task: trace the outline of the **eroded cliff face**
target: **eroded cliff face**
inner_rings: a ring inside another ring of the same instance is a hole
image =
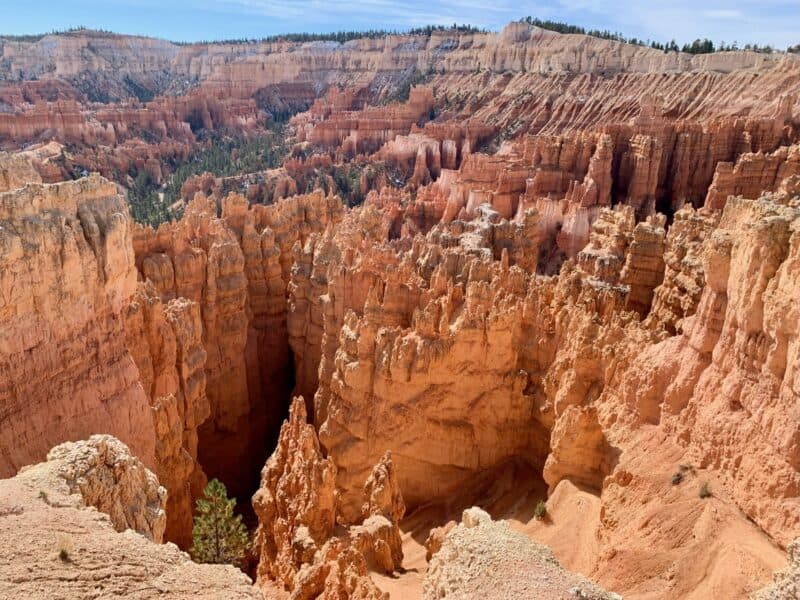
[[[0,286],[3,290],[2,401],[4,408],[0,467],[6,476],[44,457],[53,445],[104,431],[125,440],[146,465],[160,475],[169,493],[167,538],[188,547],[194,498],[206,481],[197,459],[197,427],[209,417],[203,368],[204,357],[199,307],[183,299],[164,305],[149,284],[137,283],[132,240],[132,226],[125,200],[114,184],[95,176],[77,181],[50,185],[35,182],[2,194],[3,265]]]
[[[181,222],[154,230],[132,225],[125,201],[115,185],[94,175],[78,181],[49,185],[36,182],[2,193],[4,264],[0,278],[5,299],[2,343],[3,403],[2,468],[5,476],[46,455],[49,446],[96,432],[109,432],[128,442],[145,463],[157,473],[169,492],[167,538],[188,548],[194,500],[205,485],[207,475],[221,477],[239,497],[250,493],[285,410],[294,379],[286,323],[286,297],[293,245],[341,218],[340,200],[318,193],[250,211],[243,197],[226,197],[221,219],[212,200],[196,199]],[[29,158],[9,158],[3,162],[3,181],[9,186],[37,176]]]
[[[677,595],[703,594],[718,582],[729,562],[711,563],[708,577],[700,582],[694,569],[710,545],[727,554],[734,532],[753,537],[760,549],[748,555],[752,569],[729,576],[727,588],[734,596],[752,590],[782,559],[768,538],[785,545],[796,536],[799,512],[793,424],[794,403],[791,313],[792,279],[798,209],[791,194],[779,193],[755,199],[729,198],[720,214],[680,211],[667,233],[663,216],[636,224],[632,207],[602,211],[576,264],[567,261],[556,278],[538,276],[527,257],[536,222],[532,212],[525,225],[506,221],[486,206],[471,220],[436,225],[425,235],[388,241],[389,226],[372,204],[347,216],[336,235],[307,244],[290,292],[310,314],[322,314],[321,359],[314,407],[321,440],[336,468],[343,521],[358,519],[360,484],[376,457],[391,449],[401,489],[410,509],[476,492],[475,481],[507,462],[522,460],[541,473],[558,505],[575,496],[559,488],[567,480],[599,500],[599,517],[591,523],[596,551],[573,564],[613,590],[636,595],[663,583]],[[678,567],[660,561],[632,571],[632,557],[666,541],[674,532],[668,526],[646,526],[648,543],[639,548],[632,510],[639,498],[648,506],[649,519],[686,518],[700,543],[673,549],[681,558]],[[709,480],[721,530],[709,529],[702,521],[706,510],[696,490]],[[746,520],[753,520],[770,538],[763,537]]]
[[[339,508],[336,481],[337,468],[331,460],[323,457],[315,429],[307,420],[305,402],[299,397],[293,401],[288,420],[283,425],[277,447],[262,471],[261,486],[252,499],[260,524],[254,541],[259,555],[258,582],[267,596],[274,582],[291,593],[291,598],[342,598],[383,599],[388,597],[373,582],[368,573],[368,567],[390,574],[402,566],[403,554],[398,523],[406,509],[396,480],[391,455],[382,457],[362,487],[363,503],[360,523],[343,532],[335,530]]]
[[[2,296],[0,347],[0,398],[4,408],[2,420],[0,471],[8,477],[22,466],[42,459],[51,447],[63,441],[105,431],[127,441],[144,463],[155,470],[155,430],[147,399],[140,384],[137,368],[126,346],[123,315],[136,284],[131,237],[131,222],[125,200],[114,185],[96,176],[77,181],[51,185],[36,183],[0,193],[0,234],[2,241],[0,284]]]
[[[496,579],[469,579],[470,564],[512,569],[514,593],[535,581],[514,562],[535,556],[554,577],[541,594],[560,594],[575,578],[517,535],[476,513],[459,526],[445,525],[464,507],[481,503],[529,537],[549,545],[560,563],[627,597],[742,597],[765,584],[800,531],[800,465],[797,284],[800,255],[800,166],[796,114],[797,58],[733,53],[694,58],[512,24],[499,35],[439,33],[337,44],[149,47],[139,78],[163,71],[197,77],[197,87],[185,95],[103,108],[83,106],[79,83],[5,86],[4,98],[27,105],[6,114],[23,139],[43,133],[22,128],[31,114],[65,121],[45,124],[44,137],[76,136],[109,167],[130,156],[158,175],[166,156],[184,156],[195,142],[194,128],[248,132],[264,107],[310,107],[289,122],[290,153],[279,169],[224,178],[205,173],[184,184],[185,215],[154,230],[133,224],[116,186],[97,176],[48,185],[62,174],[57,143],[0,157],[0,468],[8,476],[24,464],[43,459],[52,445],[100,431],[122,438],[166,487],[166,519],[136,524],[147,533],[188,545],[193,503],[208,478],[219,477],[240,500],[256,491],[258,585],[266,596],[305,598],[384,598],[386,593],[474,593],[495,587]],[[332,191],[343,184],[365,202],[349,209],[332,192],[295,193],[310,183]],[[432,69],[404,101],[390,101],[391,85]],[[92,67],[55,57],[57,78],[75,78]],[[427,545],[431,568],[422,563],[420,523],[436,528]],[[54,93],[63,111],[30,100]],[[126,60],[116,42],[94,50]],[[547,519],[533,519],[533,505],[546,500]],[[107,509],[120,524],[130,517],[113,504]],[[35,48],[15,48],[20,65]],[[141,130],[159,132],[152,144],[140,137]]]
[[[162,483],[170,492],[167,501],[168,520],[166,538],[187,549],[190,545],[194,500],[199,497],[206,482],[206,476],[198,460],[199,428],[210,416],[210,407],[206,391],[206,377],[204,367],[206,355],[202,340],[202,324],[199,305],[184,298],[174,299],[164,304],[150,282],[140,283],[125,315],[125,326],[129,351],[139,370],[139,377],[151,407],[155,430],[155,452]]]
[[[796,56],[735,52],[696,56],[662,51],[579,35],[563,35],[514,22],[499,33],[482,34],[449,32],[350,41],[344,44],[328,42],[173,45],[166,41],[86,31],[47,36],[35,42],[0,40],[0,130],[0,142],[9,145],[55,139],[78,146],[84,167],[116,157],[103,173],[108,176],[137,154],[125,144],[145,141],[158,161],[166,162],[176,152],[189,152],[200,130],[249,132],[260,131],[266,116],[288,115],[313,107],[299,129],[301,139],[324,144],[337,140],[344,155],[376,149],[434,112],[443,123],[426,131],[440,142],[445,169],[496,132],[510,138],[527,132],[549,134],[590,129],[597,123],[620,123],[638,117],[667,115],[674,119],[709,119],[720,116],[771,117],[778,112],[792,114],[800,94],[793,72],[799,67]],[[431,85],[435,103],[411,93],[409,108],[364,106],[378,99],[388,100],[414,80]],[[656,143],[642,139],[633,148],[641,156],[661,152]],[[91,146],[104,146],[103,154],[92,157]],[[329,91],[328,101],[314,103]]]
[[[342,209],[339,199],[316,193],[265,206],[249,207],[245,197],[235,195],[224,198],[220,218],[214,200],[199,194],[187,208],[183,220],[154,229],[136,228],[133,244],[140,278],[151,283],[157,303],[164,303],[174,330],[185,334],[181,342],[189,346],[178,351],[178,374],[168,385],[177,383],[186,397],[185,404],[202,413],[204,405],[208,407],[208,418],[195,418],[191,441],[208,476],[222,478],[235,496],[250,494],[269,450],[269,439],[275,434],[286,409],[293,381],[286,312],[286,293],[292,261],[292,248],[339,219]],[[153,363],[154,374],[164,378],[164,371],[156,365],[168,350],[153,343],[142,354],[141,364]],[[152,394],[180,394],[168,387]],[[130,328],[132,332],[142,331],[136,322]],[[189,319],[185,332],[183,319]]]
[[[751,68],[780,66],[782,57],[745,52],[734,52],[695,56],[679,53],[669,53],[581,35],[562,35],[522,23],[510,23],[501,33],[469,33],[450,31],[435,31],[430,35],[396,35],[383,38],[354,40],[343,44],[332,42],[259,42],[247,44],[191,44],[179,46],[163,40],[90,31],[79,31],[45,36],[35,41],[1,40],[2,72],[6,79],[40,81],[56,77],[68,79],[88,72],[103,77],[122,79],[124,75],[145,78],[162,76],[160,92],[169,91],[168,82],[179,76],[213,81],[219,84],[235,76],[263,71],[251,84],[263,87],[268,84],[298,83],[324,77],[341,77],[360,64],[361,70],[397,70],[417,66],[423,71],[434,64],[448,72],[470,72],[477,66],[501,72],[508,71],[593,73],[625,71],[633,72],[709,70],[724,73]],[[285,61],[285,54],[295,55]]]

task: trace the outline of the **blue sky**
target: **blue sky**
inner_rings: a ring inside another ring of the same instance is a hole
[[[589,28],[612,29],[626,35],[667,41],[674,38],[680,43],[705,35],[716,41],[769,44],[782,48],[800,42],[800,0],[659,0],[553,0],[547,1],[483,0],[4,0],[0,22],[0,34],[37,33],[79,25],[178,40],[191,40],[257,37],[286,32],[311,31],[318,32],[372,28],[402,29],[427,24],[466,23],[497,30],[507,22],[527,15],[570,22]]]

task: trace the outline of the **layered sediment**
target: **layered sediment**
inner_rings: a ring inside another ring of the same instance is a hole
[[[343,532],[335,530],[339,508],[336,487],[337,468],[331,460],[323,457],[315,429],[308,423],[304,400],[298,397],[293,402],[288,419],[283,425],[277,447],[262,471],[261,485],[252,500],[259,522],[255,543],[259,553],[258,582],[267,595],[274,581],[291,593],[291,598],[356,598],[382,600],[386,597],[367,574],[370,567],[391,574],[402,566],[403,554],[398,523],[406,510],[395,476],[391,455],[384,455],[363,486],[364,503],[360,523]]]
[[[200,194],[189,205],[181,222],[162,225],[159,229],[137,228],[133,243],[139,276],[152,284],[156,297],[170,308],[176,302],[198,307],[191,335],[197,337],[196,350],[186,369],[198,369],[197,377],[205,380],[193,403],[208,402],[209,418],[198,422],[199,457],[208,476],[226,480],[233,494],[240,497],[250,491],[267,454],[266,439],[275,435],[286,408],[293,381],[287,324],[286,298],[294,246],[338,220],[342,209],[340,200],[317,193],[250,209],[244,196],[226,196],[219,219],[214,201]]]
[[[0,343],[0,397],[3,406],[0,472],[9,477],[22,466],[43,459],[51,447],[69,438],[77,439],[104,431],[128,442],[135,453],[148,466],[156,470],[154,425],[147,399],[139,382],[139,374],[126,345],[123,314],[137,284],[133,259],[132,226],[125,200],[114,185],[96,176],[81,180],[51,185],[34,183],[0,194],[0,234],[2,241],[0,287],[3,291]]]
[[[227,177],[204,173],[183,184],[184,215],[155,229],[133,223],[119,187],[97,175],[53,184],[66,173],[59,144],[38,145],[0,159],[0,473],[6,477],[46,457],[90,466],[70,479],[70,491],[111,516],[100,531],[83,522],[90,511],[70,505],[70,525],[102,541],[103,552],[133,535],[110,533],[130,526],[146,537],[189,545],[193,504],[208,478],[219,477],[240,501],[255,492],[257,587],[267,597],[372,599],[411,590],[426,597],[488,595],[610,597],[576,572],[625,597],[671,598],[746,597],[778,575],[768,594],[791,594],[795,547],[800,531],[800,466],[797,284],[800,265],[800,160],[797,123],[798,59],[785,54],[723,53],[691,57],[582,36],[560,35],[516,22],[497,34],[439,32],[336,44],[283,42],[179,47],[135,38],[144,61],[131,66],[121,37],[108,36],[89,50],[86,33],[0,45],[0,73],[14,66],[28,80],[0,84],[0,133],[9,146],[37,140],[61,139],[112,172],[129,157],[160,182],[169,176],[169,157],[184,157],[206,137],[259,133],[267,112],[295,112],[286,129],[289,152],[279,168]],[[146,558],[134,570],[184,586],[183,572],[208,577],[171,547],[154,550],[142,540],[130,544]],[[141,465],[111,442],[57,446],[96,433],[110,433],[129,446]],[[1,484],[33,501],[21,482],[40,465]],[[131,81],[165,96],[133,101]],[[94,84],[121,102],[88,103]],[[496,521],[475,509],[455,525],[462,508],[486,503]],[[54,56],[41,57],[44,41],[56,45]],[[115,72],[97,64],[107,59],[124,66]],[[206,591],[224,595],[221,578]]]

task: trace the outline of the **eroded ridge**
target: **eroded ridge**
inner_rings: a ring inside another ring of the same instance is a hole
[[[111,593],[286,598],[517,597],[688,598],[792,597],[800,526],[799,358],[800,162],[797,111],[800,59],[787,53],[728,52],[691,56],[512,23],[499,34],[447,31],[330,43],[263,42],[234,45],[185,45],[85,31],[26,43],[0,41],[0,144],[14,153],[0,153],[0,476],[16,476],[0,483],[0,541],[9,540],[8,589],[47,597],[85,593],[88,580]],[[255,584],[233,568],[196,566],[167,541],[189,548],[194,504],[209,479],[220,478],[244,510],[255,540],[251,563]],[[144,200],[163,210],[155,228],[132,221]],[[70,531],[74,542],[63,561],[43,540]],[[39,581],[16,557],[28,557],[46,573]],[[191,170],[205,159],[214,173]]]

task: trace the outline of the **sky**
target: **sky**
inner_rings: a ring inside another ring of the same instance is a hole
[[[800,0],[531,0],[114,0],[3,0],[0,34],[32,34],[78,26],[153,36],[178,41],[189,41],[263,37],[280,33],[375,29],[404,29],[429,24],[469,24],[498,31],[504,24],[528,15],[571,23],[585,27],[617,31],[628,37],[668,41],[674,38],[680,44],[703,36],[715,42],[769,44],[779,48],[800,43]]]

